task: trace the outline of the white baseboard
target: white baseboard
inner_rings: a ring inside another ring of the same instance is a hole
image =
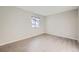
[[[1,46],[12,43],[19,41],[30,38],[35,37],[39,35],[46,34],[52,35],[53,34],[45,33],[40,33],[42,34],[37,34],[32,36],[26,37],[26,36],[15,40],[6,42],[1,44],[0,45]],[[62,37],[60,38],[67,38],[65,37],[55,35],[52,36]],[[67,39],[71,39],[73,38],[69,38]],[[75,39],[74,39],[72,40],[77,40]],[[78,41],[79,43],[79,40]]]
[[[53,36],[61,37],[59,38],[64,38],[69,39],[76,40],[78,39],[72,38],[70,38],[57,35],[49,34],[51,33],[45,33]]]
[[[40,33],[42,34],[39,34],[28,37],[27,36],[25,37],[14,40],[6,42],[0,44],[0,46],[2,46],[12,43],[23,40],[33,37],[37,37],[36,36],[44,34],[45,33]]]

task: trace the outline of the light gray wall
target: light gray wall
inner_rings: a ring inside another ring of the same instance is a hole
[[[47,33],[50,34],[59,36],[73,39],[77,39],[77,21],[78,11],[76,10],[71,10],[73,11],[69,11],[61,13],[54,15],[47,16],[47,21],[46,19],[47,23],[46,26],[47,24],[47,26],[46,30],[47,28]]]
[[[27,12],[18,8],[14,7],[0,7],[0,45],[2,45],[16,41],[27,38],[38,35],[44,33],[44,28],[45,26],[44,21],[44,17],[30,12]],[[33,15],[38,16],[39,16],[41,20],[40,21],[40,27],[38,28],[32,28],[31,17],[31,16],[35,16]]]

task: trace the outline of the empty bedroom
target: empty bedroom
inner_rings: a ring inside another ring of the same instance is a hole
[[[77,6],[0,6],[0,52],[79,52],[79,18],[78,20],[79,16],[79,7]]]

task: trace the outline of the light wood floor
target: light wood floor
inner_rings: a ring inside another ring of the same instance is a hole
[[[79,46],[78,48],[79,45],[77,41],[76,40],[72,40],[64,38],[56,37],[57,36],[53,36],[46,34],[45,34],[35,37],[27,39],[13,43],[5,45],[1,47],[0,46],[0,51],[3,52],[78,52],[79,50]]]

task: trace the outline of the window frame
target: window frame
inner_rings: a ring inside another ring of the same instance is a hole
[[[32,16],[32,26],[33,28],[37,28],[40,27],[40,18],[35,16]]]

